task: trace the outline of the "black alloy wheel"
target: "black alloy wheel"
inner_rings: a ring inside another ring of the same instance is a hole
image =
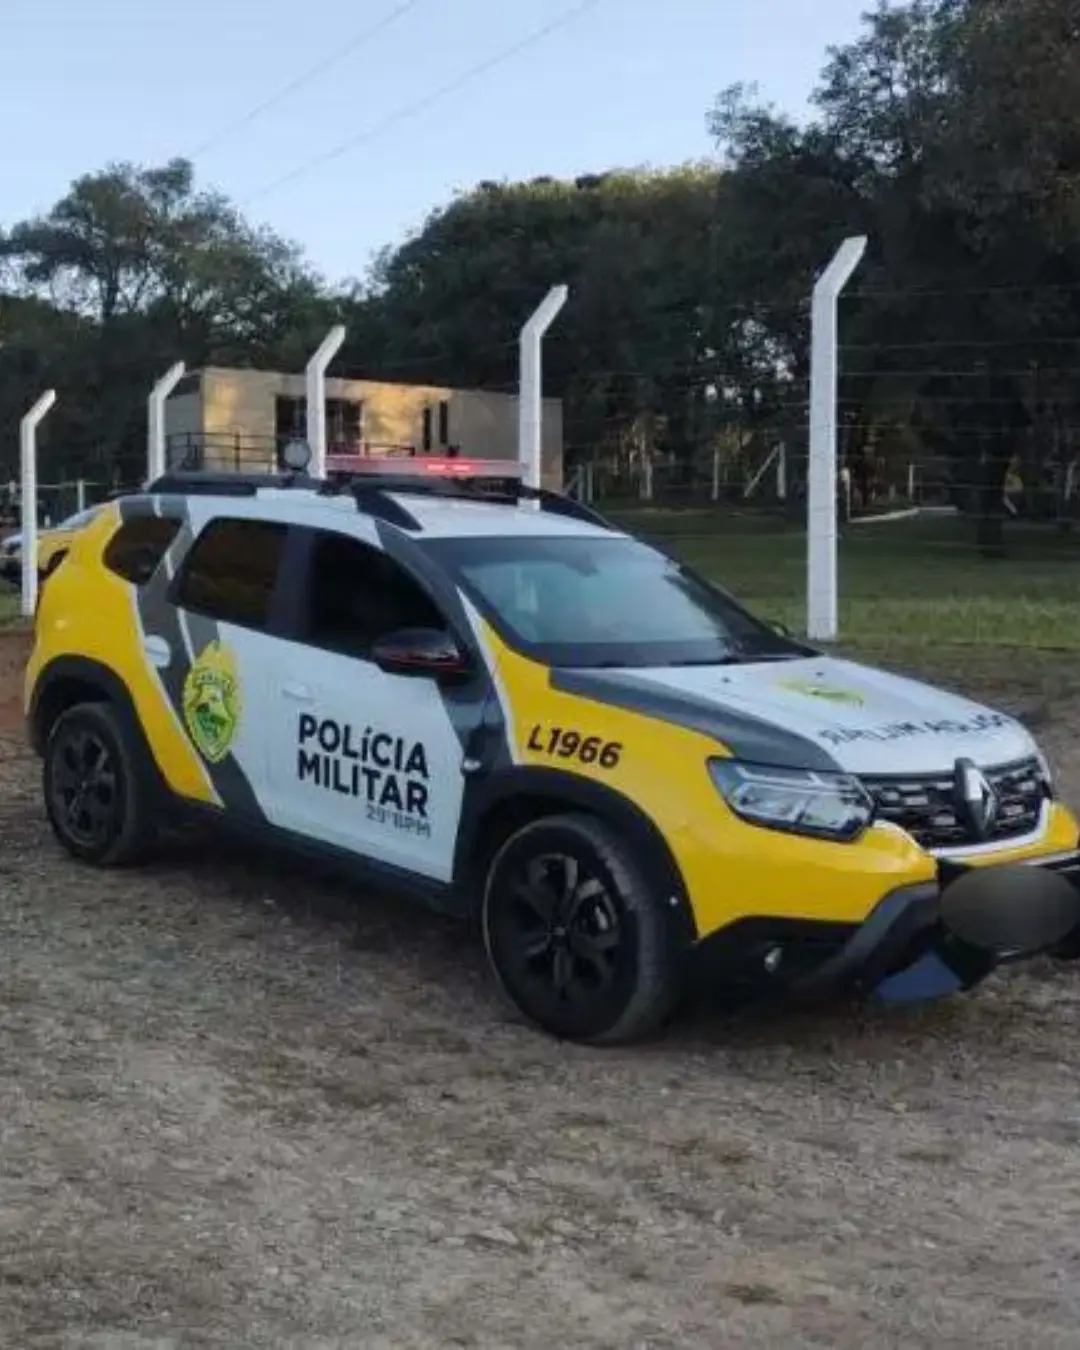
[[[674,959],[661,906],[645,884],[627,845],[604,823],[587,816],[542,818],[517,833],[500,849],[489,870],[482,915],[488,955],[505,994],[528,1019],[557,1037],[601,1044],[639,1039],[654,1029],[670,1011],[674,996]]]
[[[105,702],[80,704],[65,711],[53,725],[44,751],[43,786],[47,815],[57,839],[69,853],[83,861],[100,866],[120,866],[140,857],[154,837],[153,806],[155,795],[143,767],[143,756],[134,736],[114,708]]]
[[[115,837],[122,824],[123,806],[117,761],[105,739],[96,729],[76,726],[64,730],[55,748],[51,780],[52,810],[66,835],[77,848],[95,851],[107,847]]]

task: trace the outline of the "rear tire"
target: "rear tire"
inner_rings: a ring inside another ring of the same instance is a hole
[[[128,865],[142,858],[156,839],[154,804],[157,798],[155,786],[144,766],[145,750],[111,703],[92,702],[73,706],[60,715],[50,728],[43,755],[43,789],[47,815],[57,839],[66,851],[83,862],[104,868]]]
[[[679,955],[663,907],[664,898],[651,890],[631,849],[616,831],[596,818],[581,813],[540,818],[517,831],[500,847],[488,869],[480,914],[488,958],[505,996],[529,1021],[557,1038],[597,1045],[628,1044],[656,1033],[671,1012],[678,996]]]

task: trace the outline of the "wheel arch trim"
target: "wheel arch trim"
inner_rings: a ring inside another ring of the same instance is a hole
[[[672,848],[655,822],[641,807],[616,789],[580,776],[545,767],[517,766],[493,773],[478,785],[460,826],[454,861],[454,886],[471,912],[478,910],[484,877],[476,875],[476,866],[484,844],[485,828],[502,816],[512,814],[515,803],[525,806],[531,801],[549,803],[554,809],[545,809],[541,815],[576,812],[590,813],[625,835],[650,881],[658,890],[676,941],[690,948],[698,939],[698,929],[686,885]]]
[[[123,680],[112,668],[92,658],[77,656],[59,656],[48,662],[35,680],[27,711],[27,732],[32,747],[39,756],[44,750],[48,729],[42,715],[50,696],[62,682],[70,681],[81,685],[97,688],[105,698],[124,712],[141,732],[133,700]]]

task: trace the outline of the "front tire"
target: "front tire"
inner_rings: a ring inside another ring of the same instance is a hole
[[[95,702],[76,705],[60,715],[50,729],[44,752],[43,787],[47,816],[57,839],[67,852],[79,860],[102,868],[124,866],[141,858],[154,841],[153,787],[143,769],[139,746],[112,704]]]
[[[597,1045],[625,1044],[643,1039],[658,1030],[674,1007],[678,992],[678,954],[662,906],[664,898],[650,888],[633,852],[617,832],[598,819],[581,813],[541,818],[518,830],[501,846],[490,865],[484,888],[481,916],[485,948],[499,984],[511,1003],[531,1022],[555,1037]]]

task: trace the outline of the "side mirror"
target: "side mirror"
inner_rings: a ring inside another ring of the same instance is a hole
[[[399,629],[382,636],[372,644],[371,658],[379,668],[388,673],[442,679],[460,678],[468,673],[470,664],[449,633],[444,630],[418,627]]]

